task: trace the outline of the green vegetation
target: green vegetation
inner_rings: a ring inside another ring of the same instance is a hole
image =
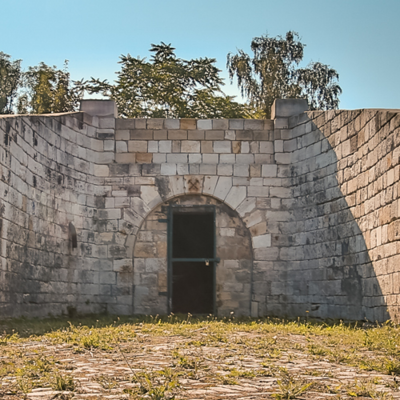
[[[153,54],[150,61],[139,57],[121,56],[121,69],[117,74],[117,79],[114,85],[98,79],[93,79],[85,84],[85,88],[91,93],[99,93],[116,101],[120,115],[129,118],[244,118],[250,116],[250,110],[247,106],[234,102],[232,97],[224,95],[221,89],[223,82],[219,75],[220,71],[214,65],[215,59],[205,58],[186,60],[176,57],[173,46],[162,43],[158,45],[152,45],[150,50]]]
[[[19,114],[25,114],[30,113],[34,114],[59,113],[73,111],[77,109],[80,101],[83,97],[84,92],[83,81],[71,82],[70,75],[68,71],[68,62],[66,61],[62,71],[55,66],[51,67],[42,62],[37,67],[29,67],[28,71],[22,74],[23,89],[18,99],[17,109]]]
[[[116,101],[121,117],[132,118],[269,118],[271,105],[276,98],[307,98],[311,110],[318,109],[324,110],[337,108],[341,91],[338,81],[339,76],[335,69],[319,62],[311,63],[305,68],[297,68],[302,60],[305,44],[301,43],[297,33],[288,32],[285,38],[263,36],[254,38],[251,43],[251,48],[254,54],[252,58],[240,49],[236,55],[228,54],[227,66],[231,80],[237,78],[238,85],[246,102],[242,104],[234,101],[234,97],[225,95],[222,90],[223,80],[213,58],[202,58],[187,60],[177,57],[171,44],[152,44],[150,51],[153,55],[150,59],[122,55],[119,62],[121,68],[114,83],[94,78],[89,80],[71,81],[67,61],[62,69],[41,63],[24,71],[21,70],[21,60],[11,61],[10,55],[0,52],[0,114],[10,114],[14,112],[38,114],[76,111],[79,101],[83,98],[84,92],[101,94]]]
[[[76,396],[85,392],[84,384],[97,384],[99,393],[124,393],[132,398],[169,399],[185,398],[185,392],[199,386],[208,390],[218,386],[234,388],[246,384],[254,385],[255,390],[267,384],[270,398],[282,399],[311,398],[313,393],[332,393],[342,398],[363,397],[388,400],[399,388],[397,377],[400,373],[400,327],[391,323],[377,325],[334,323],[272,319],[198,318],[171,315],[167,317],[120,318],[109,316],[91,316],[73,319],[53,318],[40,321],[31,319],[17,319],[0,322],[0,396],[23,396],[37,388],[46,388]],[[340,379],[340,373],[354,371],[353,378]],[[89,377],[85,371],[85,367],[92,371]]]
[[[254,38],[251,43],[252,58],[241,49],[237,54],[228,54],[227,61],[227,66],[231,80],[236,77],[238,85],[243,96],[248,98],[250,107],[259,110],[261,114],[270,119],[270,110],[275,99],[296,98],[303,98],[307,100],[311,110],[322,110],[337,109],[339,102],[338,98],[342,91],[338,83],[339,75],[337,71],[319,62],[311,63],[305,68],[298,68],[303,56],[305,44],[301,43],[297,33],[288,31],[285,38],[280,36],[276,37],[262,36]]]

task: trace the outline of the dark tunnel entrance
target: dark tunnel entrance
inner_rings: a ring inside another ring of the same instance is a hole
[[[170,252],[172,256],[170,261],[171,287],[171,311],[175,313],[209,314],[214,313],[215,297],[215,214],[214,209],[205,210],[201,208],[180,209],[172,212],[172,239],[169,244],[173,246]]]

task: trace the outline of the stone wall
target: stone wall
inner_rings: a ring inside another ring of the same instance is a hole
[[[293,155],[292,174],[295,205],[294,210],[298,227],[293,240],[293,254],[302,254],[305,261],[299,263],[301,271],[308,273],[308,296],[315,315],[384,321],[389,318],[399,320],[399,272],[400,268],[398,227],[399,223],[399,191],[400,115],[397,111],[375,110],[350,111],[311,112],[289,119],[289,125],[293,126],[292,136],[298,146]]]
[[[117,119],[114,102],[85,100],[79,113],[42,116],[6,116],[0,118],[1,164],[0,198],[1,204],[1,257],[0,312],[3,316],[60,314],[68,312],[167,313],[167,258],[166,224],[159,221],[169,204],[214,205],[217,210],[217,253],[221,260],[217,267],[217,314],[300,316],[375,320],[398,319],[398,225],[400,204],[398,199],[400,118],[398,113],[378,110],[307,112],[304,101],[279,100],[272,110],[273,120]],[[76,230],[78,247],[73,249],[70,221]]]
[[[107,155],[104,151],[102,117],[92,117],[83,113],[62,115],[36,116],[1,116],[0,121],[1,163],[0,167],[1,245],[0,316],[36,315],[43,316],[50,314],[74,313],[77,307],[82,312],[101,312],[107,310],[110,298],[103,296],[105,276],[102,260],[109,250],[99,239],[101,225],[101,211],[104,207],[104,195],[108,189],[104,184],[104,180],[94,176],[97,166]],[[77,248],[72,248],[70,222],[77,233]]]

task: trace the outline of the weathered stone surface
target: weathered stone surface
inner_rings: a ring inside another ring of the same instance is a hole
[[[75,113],[58,116],[0,116],[1,172],[0,195],[1,264],[5,272],[0,281],[0,312],[5,316],[58,314],[73,306],[80,310],[97,312],[115,307],[127,313],[138,312],[150,313],[167,312],[167,249],[165,208],[171,201],[188,205],[213,204],[216,210],[217,250],[222,262],[217,266],[217,308],[221,315],[234,310],[247,315],[251,309],[261,315],[304,315],[307,309],[312,317],[383,320],[389,317],[399,319],[399,235],[400,202],[397,182],[400,178],[398,129],[400,118],[397,113],[373,110],[309,112],[294,116],[281,113],[272,121],[250,120],[182,120],[114,119],[113,115]],[[76,230],[77,247],[73,247],[68,228],[71,222]],[[84,303],[90,295],[90,305]]]

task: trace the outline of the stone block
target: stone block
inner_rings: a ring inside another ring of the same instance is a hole
[[[291,154],[289,153],[275,153],[275,160],[277,164],[290,164],[291,162]]]
[[[116,152],[119,153],[126,153],[128,150],[127,142],[123,141],[117,141],[115,142],[116,148]]]
[[[211,141],[201,141],[201,152],[202,154],[213,153],[213,142]]]
[[[213,149],[215,153],[230,153],[231,151],[231,142],[229,141],[215,141],[213,144]]]
[[[136,155],[136,162],[139,163],[143,163],[147,164],[152,163],[152,159],[153,155],[152,153],[135,153]]]
[[[236,134],[234,130],[226,130],[225,133],[225,137],[224,135],[225,140],[235,140],[236,136]]]
[[[222,200],[226,200],[225,199],[230,190],[232,186],[232,178],[230,177],[219,177],[218,180],[217,184],[214,191],[214,196]]]
[[[146,141],[129,141],[128,144],[128,150],[129,152],[142,153],[146,153],[148,148],[148,142]]]
[[[169,130],[176,129],[180,129],[180,120],[178,119],[167,119],[164,121],[164,125],[165,129]]]
[[[158,141],[149,141],[148,144],[148,152],[153,153],[158,153]]]
[[[176,164],[168,163],[164,164],[161,164],[161,175],[176,175]]]
[[[280,187],[270,187],[270,195],[271,197],[288,198],[292,197],[291,189],[290,188]]]
[[[233,165],[231,164],[219,164],[217,168],[217,171],[218,175],[227,176],[232,176],[233,172]]]
[[[115,119],[113,116],[112,118],[108,117],[100,117],[99,120],[99,128],[104,129],[115,129]]]
[[[161,118],[149,118],[151,119],[147,119],[147,121],[146,128],[150,130],[156,130],[163,129],[164,127],[164,123],[165,119]]]
[[[156,130],[154,131],[153,132],[153,139],[156,140],[166,140],[168,137],[167,132],[169,131],[165,130]]]
[[[273,120],[279,118],[287,118],[296,115],[301,114],[308,110],[307,100],[301,99],[276,99],[273,104],[271,110],[271,119]]]
[[[202,162],[202,158],[201,154],[189,154],[189,164],[200,164]]]
[[[295,139],[291,139],[293,140],[288,140],[284,141],[283,150],[285,152],[289,152],[293,151],[297,149],[297,140]]]
[[[252,197],[269,197],[269,188],[267,187],[249,186],[248,191],[248,195]]]
[[[152,140],[153,138],[153,132],[152,130],[140,129],[130,130],[130,139],[133,140]]]
[[[81,111],[93,116],[111,116],[117,119],[118,113],[116,105],[115,100],[80,100],[80,111]]]
[[[263,234],[265,235],[255,236],[252,238],[253,244],[253,248],[258,249],[256,248],[260,248],[271,247],[271,234]]]
[[[187,164],[182,164],[178,163],[177,166],[177,174],[180,175],[185,175],[189,174],[189,165]]]
[[[116,118],[116,123],[115,127],[118,133],[118,130],[124,130],[135,129],[135,120],[133,119],[124,119],[118,118],[117,120]]]
[[[283,140],[275,140],[274,143],[274,149],[275,153],[282,153],[283,151]]]
[[[237,154],[235,157],[237,165],[238,164],[253,164],[254,162],[254,155],[252,154]]]
[[[172,143],[169,139],[168,141],[159,141],[159,152],[162,153],[171,153],[172,147]]]
[[[205,134],[206,140],[223,140],[225,136],[225,132],[222,130],[208,130],[210,131],[206,131]]]
[[[247,193],[246,187],[242,186],[237,187],[233,186],[230,190],[228,194],[225,199],[225,203],[229,205],[232,209],[236,209],[242,202],[246,197],[246,191]]]
[[[183,140],[181,143],[181,151],[184,153],[200,153],[200,141],[195,141]]]
[[[203,188],[203,193],[212,195],[214,192],[218,178],[217,176],[206,176],[204,177]]]
[[[240,142],[241,144],[241,148],[240,152],[244,154],[245,154],[249,153],[250,149],[250,145],[249,142],[245,141]]]
[[[218,154],[204,154],[202,155],[203,163],[208,164],[218,164],[219,160]]]
[[[229,129],[234,130],[243,130],[244,128],[244,120],[242,119],[229,119]]]
[[[171,153],[173,154],[167,154],[167,163],[175,163],[173,164],[180,163],[187,163],[188,161],[188,154],[177,154]]]
[[[248,177],[249,175],[249,165],[245,165],[235,164],[234,167],[234,176],[241,177]]]
[[[94,165],[93,169],[95,177],[96,176],[101,177],[105,177],[109,176],[109,167],[105,165]]]
[[[236,160],[235,154],[220,154],[220,163],[223,164],[233,164],[237,161]],[[219,156],[217,155],[216,155],[217,157]]]
[[[263,130],[264,128],[264,120],[257,120],[249,119],[245,119],[244,122],[244,129],[247,130]]]
[[[216,171],[217,167],[216,164],[206,164],[202,163],[201,165],[200,163],[200,174],[209,175],[216,175]]]
[[[245,130],[241,131],[236,131],[236,140],[253,140],[254,135],[253,130]]]
[[[186,140],[188,135],[187,132],[187,130],[168,130],[168,139],[175,140]]]
[[[262,165],[262,177],[276,177],[277,175],[277,169],[278,169],[276,164],[272,164],[268,165]]]
[[[172,153],[180,153],[181,151],[181,141],[177,140],[173,140],[172,143]]]
[[[224,130],[228,129],[229,125],[229,121],[225,119],[213,119],[212,122],[212,128],[215,130]]]
[[[289,124],[288,119],[289,118],[276,118],[274,121],[274,128],[277,129],[287,129]]]
[[[188,130],[188,139],[191,140],[204,140],[205,138],[205,132],[202,130]]]
[[[212,128],[212,120],[208,119],[204,119],[206,120],[197,120],[197,129],[206,130],[211,130]]]
[[[115,155],[115,159],[116,163],[135,163],[136,161],[136,154],[134,153],[118,153]]]
[[[186,130],[191,129],[189,130],[193,130],[197,128],[197,123],[196,119],[188,118],[182,118],[180,122],[181,124],[181,129]]]

